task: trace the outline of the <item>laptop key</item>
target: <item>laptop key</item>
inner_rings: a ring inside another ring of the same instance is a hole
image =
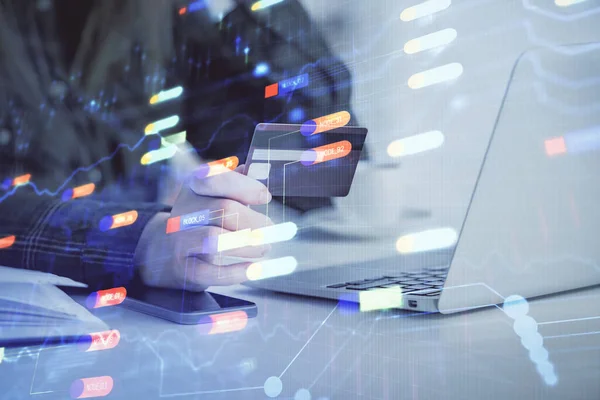
[[[418,296],[432,295],[440,293],[440,291],[436,289],[426,289],[424,290],[419,290],[415,292],[412,293],[412,295],[420,295]]]
[[[417,291],[417,289],[401,289],[401,291],[403,295],[406,294]]]
[[[328,288],[341,288],[346,286],[348,284],[344,283],[339,283],[341,284],[333,284],[326,287]]]
[[[350,285],[346,287],[347,289],[356,290],[364,290],[375,287],[379,286],[383,283],[379,281],[376,281],[372,282],[366,282],[360,285]]]
[[[347,285],[357,285],[362,284],[368,281],[362,280],[358,280],[356,281],[346,282]]]
[[[386,284],[378,286],[378,288],[402,288],[402,286],[397,284]]]
[[[427,278],[432,277],[432,274],[430,273],[415,273],[410,275],[412,276],[410,277],[418,279],[421,278]]]
[[[349,282],[346,283],[349,285],[361,285],[366,283],[377,282],[385,280],[388,280],[382,277],[378,277],[376,278],[366,279]]]
[[[440,279],[436,277],[434,277],[428,276],[430,277],[418,278],[416,279],[422,282],[436,282]]]
[[[402,285],[416,285],[423,284],[423,282],[415,280],[404,280],[397,282]]]
[[[444,272],[448,270],[450,268],[446,267],[426,267],[425,269],[429,271],[433,271],[440,272],[440,271]]]
[[[410,289],[414,289],[416,290],[425,289],[429,289],[432,287],[429,285],[411,285],[406,288]]]

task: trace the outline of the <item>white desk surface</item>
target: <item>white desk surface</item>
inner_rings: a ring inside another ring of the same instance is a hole
[[[270,376],[281,377],[282,386],[281,399],[294,399],[299,389],[308,389],[314,399],[600,399],[600,288],[591,288],[530,301],[530,315],[536,320],[558,380],[556,386],[547,386],[512,327],[512,320],[497,307],[447,316],[396,311],[361,313],[338,309],[335,302],[256,290],[237,286],[212,290],[253,301],[258,305],[258,316],[250,320],[244,331],[208,336],[200,334],[197,326],[182,326],[117,307],[100,308],[94,312],[122,334],[117,348],[85,354],[71,345],[45,348],[7,349],[0,367],[0,399],[69,399],[68,390],[74,379],[108,375],[114,378],[114,387],[107,399],[147,399],[160,398],[205,399],[265,399],[264,383]],[[361,245],[354,244],[354,256],[361,254]],[[298,252],[306,251],[312,246],[308,244],[297,248]]]

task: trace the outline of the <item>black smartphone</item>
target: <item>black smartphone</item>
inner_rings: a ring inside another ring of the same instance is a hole
[[[248,301],[209,292],[193,292],[182,290],[153,288],[147,287],[138,287],[129,291],[122,305],[130,309],[180,324],[190,325],[201,324],[214,324],[221,323],[228,318],[239,324],[239,322],[257,316],[256,304]]]

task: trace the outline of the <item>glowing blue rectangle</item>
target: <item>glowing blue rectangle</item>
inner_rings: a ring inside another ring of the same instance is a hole
[[[202,9],[206,7],[206,3],[205,0],[200,0],[190,4],[188,7],[188,12],[194,12]]]
[[[284,80],[279,82],[279,94],[285,94],[294,91],[294,90],[308,86],[309,82],[309,76],[307,73],[301,75],[290,78]]]
[[[596,150],[600,150],[600,125],[595,127],[587,128],[582,130],[571,132],[564,135],[565,144],[569,153],[576,153]]]

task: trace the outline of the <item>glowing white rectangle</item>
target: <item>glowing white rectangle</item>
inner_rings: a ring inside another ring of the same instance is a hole
[[[384,288],[360,292],[359,295],[360,311],[362,312],[376,310],[382,310],[402,307],[403,301],[402,292],[400,286],[396,287],[390,288]]]
[[[150,99],[150,104],[155,104],[174,99],[180,97],[183,92],[183,88],[180,86],[167,90],[162,91],[157,94],[153,95]]]
[[[252,4],[251,9],[252,11],[256,11],[264,9],[276,4],[280,3],[284,0],[262,0],[256,2]]]
[[[251,229],[246,229],[238,231],[222,234],[218,236],[217,245],[217,251],[221,252],[244,247],[249,246],[251,242]]]
[[[575,4],[581,3],[586,1],[588,0],[555,0],[555,4],[560,7],[568,7]]]
[[[295,150],[265,149],[254,149],[252,157],[252,161],[289,161],[291,162],[300,160],[304,150]]]
[[[438,228],[402,236],[396,241],[396,248],[399,253],[403,254],[423,252],[452,247],[457,242],[458,236],[457,232],[451,228]]]
[[[271,163],[252,163],[249,167],[248,171],[247,176],[258,180],[264,180],[268,179],[271,168]]]
[[[463,66],[459,63],[451,63],[438,67],[417,73],[411,76],[408,80],[408,86],[412,89],[418,89],[437,84],[455,79],[462,75],[463,71]]]
[[[295,223],[291,222],[279,224],[253,230],[247,229],[222,234],[217,237],[217,252],[232,250],[248,246],[257,246],[290,240],[297,234],[297,227]]]
[[[406,22],[410,21],[427,16],[428,16],[446,9],[451,5],[451,0],[429,0],[411,7],[409,7],[403,10],[400,16],[401,20]]]
[[[148,165],[171,158],[175,155],[177,150],[177,146],[173,145],[169,145],[160,149],[152,151],[146,153],[142,156],[140,161],[142,165]]]
[[[431,150],[441,147],[444,142],[444,136],[441,132],[436,130],[422,133],[402,139],[395,140],[388,145],[387,152],[390,157],[401,157]]]
[[[457,38],[457,30],[450,28],[448,28],[423,36],[410,40],[404,44],[404,50],[406,54],[413,54],[449,44]]]
[[[247,278],[252,281],[287,275],[288,275],[295,271],[298,263],[294,257],[289,256],[286,257],[254,263],[249,266],[246,272]]]
[[[251,243],[255,246],[279,242],[290,240],[295,237],[298,230],[297,225],[292,222],[287,222],[253,230],[251,236],[252,236]]]
[[[167,118],[156,121],[147,125],[145,129],[145,133],[146,135],[158,133],[163,130],[173,127],[179,123],[179,117],[175,115]]]

